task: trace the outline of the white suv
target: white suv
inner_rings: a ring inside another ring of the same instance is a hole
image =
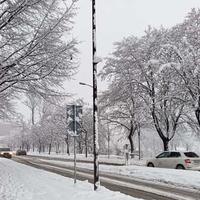
[[[150,167],[156,167],[167,168],[184,169],[199,170],[200,172],[200,159],[198,155],[196,153],[192,152],[188,152],[170,151],[164,151],[153,159],[147,160],[147,166]]]

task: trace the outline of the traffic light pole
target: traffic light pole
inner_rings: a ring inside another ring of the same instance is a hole
[[[76,137],[78,137],[80,133],[80,128],[82,113],[82,106],[72,105],[68,105],[66,107],[66,111],[67,119],[66,121],[68,132],[67,134],[71,135],[73,137],[74,143],[74,183],[76,183],[76,178],[77,180],[76,173],[77,175],[76,162]]]
[[[93,145],[94,163],[94,190],[97,190],[99,185],[99,171],[98,154],[99,147],[98,142],[98,133],[97,110],[98,112],[97,107],[97,67],[96,54],[96,15],[95,0],[92,0],[92,49],[93,55],[92,59],[93,69],[93,139],[94,147]]]
[[[76,105],[73,105],[74,119],[74,138],[73,136],[74,140],[74,185],[76,182]]]

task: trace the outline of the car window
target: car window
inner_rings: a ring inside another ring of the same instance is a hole
[[[158,158],[164,158],[169,157],[170,153],[171,152],[164,152],[155,157]]]
[[[172,158],[177,157],[181,157],[181,154],[178,152],[171,152],[169,156],[170,157]]]
[[[187,157],[193,158],[194,157],[199,157],[196,153],[192,152],[184,152],[184,155]]]

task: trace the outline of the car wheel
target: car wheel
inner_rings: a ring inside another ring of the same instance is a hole
[[[184,170],[186,168],[182,165],[180,164],[176,166],[176,169],[180,169]]]
[[[148,163],[147,166],[150,167],[154,167],[153,163]]]

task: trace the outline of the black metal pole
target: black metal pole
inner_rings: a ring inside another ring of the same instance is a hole
[[[85,134],[85,155],[87,159],[88,156],[88,134],[86,129]]]
[[[108,158],[110,158],[110,135],[109,124],[107,124],[107,127],[108,131],[107,129],[108,133]]]
[[[92,0],[92,48],[93,56],[92,60],[93,66],[93,139],[94,147],[93,145],[94,163],[94,190],[97,190],[99,185],[99,173],[98,156],[98,148],[99,150],[98,141],[98,133],[97,110],[97,71],[96,52],[96,13],[95,4],[95,0]]]
[[[77,180],[76,173],[76,136],[73,137],[74,141],[74,184],[76,184],[76,178]]]
[[[140,130],[140,126],[139,124],[138,131],[138,141],[139,155],[139,161],[141,158],[141,139]]]

